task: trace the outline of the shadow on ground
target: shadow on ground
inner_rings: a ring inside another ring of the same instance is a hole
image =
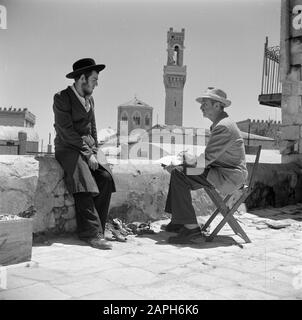
[[[155,245],[166,245],[178,247],[189,247],[197,249],[206,249],[220,247],[225,247],[235,245],[241,247],[243,246],[231,237],[232,236],[220,235],[216,236],[212,242],[207,242],[205,237],[201,237],[197,239],[194,239],[194,243],[186,244],[172,244],[167,241],[169,237],[177,235],[174,233],[162,231],[152,234],[148,234],[127,236],[129,240],[131,237],[140,238],[148,238],[153,240]],[[49,234],[38,235],[40,236],[34,236],[33,246],[37,247],[44,246],[49,246],[55,243],[60,243],[66,245],[70,245],[89,246],[88,244],[80,240],[79,239],[76,234],[57,235]],[[129,247],[131,244],[129,241]]]
[[[137,235],[137,237],[153,239],[157,245],[164,245],[187,247],[191,247],[197,249],[206,249],[220,247],[225,247],[235,245],[241,247],[242,247],[242,245],[236,241],[230,236],[220,235],[216,236],[212,242],[207,242],[205,237],[201,237],[197,239],[194,239],[194,243],[188,244],[176,244],[168,243],[168,238],[177,235],[174,233],[162,231],[152,234]]]
[[[45,233],[34,234],[33,237],[33,246],[37,247],[44,246],[49,246],[53,244],[54,243],[59,243],[69,245],[90,246],[85,242],[80,240],[75,233],[63,234],[59,234],[59,235],[51,233]]]
[[[290,209],[286,208],[288,207],[284,207],[278,208],[270,207],[259,209],[250,210],[249,213],[259,217],[262,218],[269,219],[277,221],[277,220],[281,220],[290,219],[298,221],[302,221],[302,206],[296,204],[296,208]]]

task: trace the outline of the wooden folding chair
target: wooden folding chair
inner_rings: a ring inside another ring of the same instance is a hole
[[[207,229],[218,214],[219,213],[223,214],[223,218],[211,234],[207,236],[206,241],[212,241],[227,222],[237,236],[238,234],[246,243],[250,243],[251,241],[246,234],[233,215],[235,212],[251,193],[253,191],[255,176],[258,166],[260,155],[261,150],[261,146],[245,146],[245,150],[246,154],[256,155],[252,170],[251,171],[249,180],[248,185],[244,185],[239,189],[242,193],[240,197],[230,209],[226,203],[231,198],[232,194],[227,195],[224,199],[219,194],[214,187],[206,187],[204,188],[207,193],[217,208],[210,217],[201,230],[204,231]]]

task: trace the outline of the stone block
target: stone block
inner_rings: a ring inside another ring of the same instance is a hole
[[[60,207],[64,206],[64,196],[62,195],[57,195],[55,196],[54,197],[54,207]]]
[[[60,180],[53,191],[54,195],[63,196],[66,194],[67,190],[65,184],[63,180]]]
[[[75,218],[75,208],[74,206],[70,206],[68,207],[67,208],[67,212],[62,215],[63,218],[67,220]]]
[[[76,220],[74,219],[69,219],[71,220],[67,220],[64,225],[64,230],[67,232],[75,232],[77,228]]]
[[[282,155],[282,164],[296,163],[300,163],[298,164],[302,165],[302,154],[285,154],[287,155]]]
[[[66,207],[74,205],[74,197],[68,193],[64,195],[65,201],[64,203]]]
[[[39,168],[39,163],[33,156],[0,155],[0,212],[12,214],[16,214],[27,209],[34,204],[35,193],[38,184]]]
[[[30,218],[20,218],[15,219],[7,220],[0,220],[0,265],[7,265],[14,264],[31,260],[32,250],[32,238],[33,220]]]
[[[302,179],[300,166],[294,163],[283,163],[281,164],[259,164],[255,179],[255,189],[251,195],[247,198],[246,203],[248,209],[255,208],[262,208],[270,206],[275,207],[281,207],[290,204],[301,202],[302,198]],[[250,171],[252,165],[248,164],[248,170]]]
[[[283,98],[285,98],[284,96],[290,96],[292,93],[292,81],[284,81],[282,84],[282,92]]]
[[[302,64],[302,42],[298,39],[292,39],[290,40],[291,46],[291,65],[298,66]]]
[[[52,210],[50,213],[45,216],[45,222],[48,228],[50,228],[50,229],[55,227],[56,223],[56,219],[55,218],[54,213]]]
[[[65,214],[67,214],[67,207],[63,206],[64,207],[54,207],[52,211],[53,211],[55,219],[59,219],[61,217]]]
[[[293,125],[297,124],[298,125],[302,124],[302,117],[301,100],[301,96],[282,96],[282,123],[285,125]]]
[[[284,140],[298,140],[300,137],[300,130],[301,126],[297,125],[289,125],[285,126],[282,126],[281,129],[281,138]]]
[[[282,86],[282,95],[285,96],[301,96],[302,94],[302,81],[286,80],[288,81],[283,81]]]

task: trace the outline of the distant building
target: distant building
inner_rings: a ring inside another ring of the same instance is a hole
[[[156,160],[170,154],[176,154],[182,150],[186,150],[190,153],[196,152],[198,154],[203,151],[209,140],[210,134],[210,129],[188,127],[184,127],[172,125],[156,125],[146,132],[146,131],[137,132],[131,136],[129,136],[129,150],[135,150],[135,156],[144,158],[148,157],[151,159]],[[274,142],[275,140],[271,138],[248,133],[241,131],[241,134],[245,145],[256,146],[261,145],[263,149],[273,149]]]
[[[27,108],[22,109],[20,108],[18,109],[10,107],[11,108],[0,108],[0,154],[19,154],[34,153],[38,152],[39,144],[39,138],[37,132],[35,132],[34,127],[36,119],[35,115],[29,112]]]
[[[144,102],[140,100],[135,97],[135,98],[128,102],[118,106],[117,129],[117,134],[120,135],[120,121],[128,121],[128,134],[133,130],[138,128],[148,130],[152,127],[153,112],[153,108]]]
[[[179,32],[174,31],[171,27],[167,33],[167,63],[164,67],[164,75],[163,75],[166,94],[165,103],[165,125],[172,125],[183,126],[183,91],[186,80],[186,66],[183,65],[184,39],[185,35],[185,29],[183,29]]]
[[[12,154],[16,155],[20,153],[20,149],[23,139],[24,145],[24,153],[34,153],[38,152],[39,142],[39,137],[37,133],[33,128],[26,127],[22,128],[15,126],[0,126],[0,154]],[[24,139],[26,133],[26,141]]]
[[[237,122],[237,125],[242,132],[244,132],[264,137],[271,138],[272,140],[268,147],[265,149],[279,149],[279,144],[281,136],[281,123],[280,121],[266,120],[267,121],[261,120],[255,120],[248,119],[241,121]]]
[[[29,112],[27,108],[22,109],[20,108],[18,109],[10,107],[11,108],[1,108],[0,106],[0,125],[7,126],[29,127],[32,128],[34,127],[36,119],[35,115],[30,112]]]

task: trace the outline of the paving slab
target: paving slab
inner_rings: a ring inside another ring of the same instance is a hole
[[[283,208],[271,208],[254,212],[235,214],[253,242],[247,245],[228,228],[223,228],[220,234],[210,243],[201,238],[196,244],[176,245],[167,243],[167,238],[175,234],[162,231],[159,226],[170,221],[166,220],[157,221],[152,224],[157,233],[138,236],[129,236],[126,243],[112,242],[113,250],[99,250],[92,248],[72,235],[50,239],[45,243],[34,244],[32,259],[30,263],[7,266],[7,289],[0,289],[0,299],[87,299],[110,300],[128,299],[132,300],[151,299],[215,299],[302,299],[302,222],[296,219],[302,215],[298,211],[302,209],[302,204]],[[266,221],[289,221],[290,226],[277,230],[269,228],[256,229]]]
[[[72,297],[57,289],[46,283],[36,283],[25,287],[0,291],[0,300],[25,300],[23,299],[30,300],[64,300],[69,299]]]

